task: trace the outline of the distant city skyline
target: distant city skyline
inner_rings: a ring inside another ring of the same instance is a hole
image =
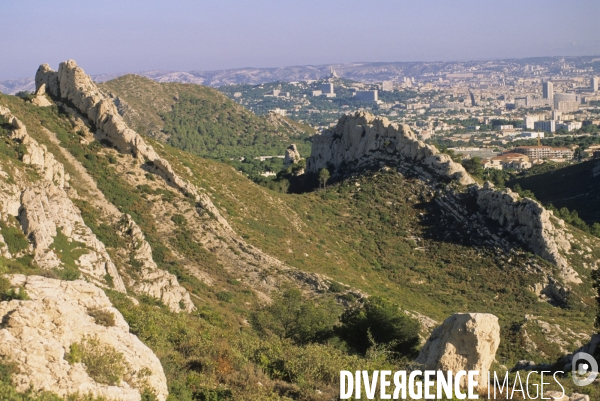
[[[173,3],[158,1],[109,0],[95,3],[73,1],[47,2],[4,0],[0,9],[6,17],[0,26],[0,34],[4,39],[0,67],[0,79],[14,79],[32,76],[40,63],[50,63],[55,68],[61,60],[75,59],[92,75],[154,70],[179,71],[207,71],[250,67],[261,68],[363,62],[451,61],[559,56],[600,55],[600,39],[595,18],[600,12],[600,2],[589,0],[566,2],[555,0],[534,0],[523,2],[513,0],[485,2],[470,0],[444,1],[440,0],[372,1],[311,0],[295,3],[260,0],[249,2],[228,0],[217,2],[183,0]]]

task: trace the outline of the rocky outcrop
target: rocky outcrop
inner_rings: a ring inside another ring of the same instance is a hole
[[[77,392],[81,395],[88,394],[113,400],[139,401],[145,386],[153,390],[159,400],[165,400],[168,394],[166,378],[158,358],[134,335],[129,332],[129,327],[118,310],[114,308],[102,290],[90,283],[82,281],[62,281],[37,276],[9,275],[12,286],[23,288],[29,299],[0,302],[0,357],[16,364],[19,372],[11,378],[18,391],[27,391],[30,387],[35,390],[52,392],[64,397]],[[97,339],[100,344],[110,347],[123,356],[126,368],[122,380],[116,386],[99,383],[89,375],[83,363],[69,363],[65,358],[74,343],[81,342],[85,337]],[[98,324],[91,315],[98,311],[114,316],[114,326]]]
[[[482,188],[477,188],[477,203],[481,211],[489,218],[495,221],[538,255],[561,268],[563,279],[567,282],[582,283],[577,274],[569,265],[562,253],[570,251],[571,246],[566,233],[561,227],[562,220],[556,219],[556,223],[552,222],[553,214],[536,201],[528,198],[522,198],[517,194],[508,189],[500,191],[493,188],[489,183]]]
[[[301,159],[301,157],[296,145],[294,144],[293,144],[288,147],[287,147],[284,158],[284,165],[286,168],[293,164],[294,164],[298,163]]]
[[[545,399],[556,401],[590,401],[589,395],[574,393],[569,396],[564,394],[560,391],[548,391],[544,393]]]
[[[68,102],[87,117],[104,136],[117,148],[122,152],[130,152],[154,166],[156,172],[163,176],[165,180],[185,194],[197,197],[196,189],[188,182],[179,177],[173,169],[168,161],[158,155],[155,151],[139,134],[127,127],[112,100],[103,95],[89,76],[78,66],[74,60],[69,60],[61,63],[58,71],[54,71],[46,64],[40,66],[36,74],[36,88],[40,88],[45,83],[48,92],[56,99]]]
[[[55,159],[54,155],[50,153],[45,145],[41,145],[27,133],[26,126],[10,112],[8,108],[0,106],[0,115],[9,121],[12,127],[11,134],[11,138],[25,145],[26,151],[22,158],[23,164],[32,165],[39,172],[46,181],[55,183],[58,187],[63,188],[68,184],[69,176],[65,173],[63,165]]]
[[[48,99],[45,95],[45,88],[46,88],[45,84],[42,84],[36,91],[35,93],[35,97],[31,100],[31,103],[40,107],[48,107],[53,105],[53,103],[48,100]]]
[[[487,376],[500,342],[500,329],[497,317],[491,314],[477,313],[466,313],[464,314],[455,314],[446,319],[443,324],[435,329],[421,350],[416,362],[425,365],[424,369],[456,372],[460,370],[479,370],[479,390],[487,388]]]
[[[66,253],[66,250],[58,250],[54,244],[59,230],[67,238],[70,243],[77,242],[82,244],[81,249],[76,253],[81,255],[77,257],[71,254],[80,271],[95,283],[106,286],[110,280],[117,291],[125,292],[125,286],[115,266],[102,243],[85,224],[79,211],[68,197],[65,191],[50,183],[41,183],[24,189],[21,195],[21,208],[19,212],[19,218],[25,234],[32,240],[35,251],[35,260],[41,268],[59,268],[65,266],[56,252]]]
[[[475,183],[460,163],[453,162],[449,155],[441,154],[435,147],[418,140],[416,136],[407,125],[388,122],[386,118],[377,117],[365,112],[358,112],[353,115],[346,115],[341,118],[335,128],[320,135],[312,136],[312,150],[311,155],[307,160],[307,172],[313,173],[330,166],[337,169],[345,165],[351,165],[356,168],[382,160],[400,164],[404,162],[417,163],[432,170],[437,175],[453,179],[464,185]]]
[[[125,215],[121,225],[121,236],[126,239],[128,249],[130,256],[138,271],[134,273],[130,272],[131,281],[129,285],[136,294],[145,294],[160,300],[172,311],[177,313],[181,311],[192,312],[195,308],[186,289],[180,286],[176,277],[166,271],[159,269],[153,259],[152,254],[152,250],[138,225],[133,221],[129,215]]]

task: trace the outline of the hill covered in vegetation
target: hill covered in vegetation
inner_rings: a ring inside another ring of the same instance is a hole
[[[94,92],[85,93],[64,83],[65,93],[52,86],[60,74],[45,67],[39,70],[55,105],[43,108],[17,97],[0,95],[0,104],[6,108],[0,127],[1,274],[8,274],[0,283],[1,307],[43,307],[19,274],[62,282],[82,279],[109,298],[110,304],[82,306],[83,320],[99,333],[124,329],[155,355],[162,368],[169,400],[328,400],[337,398],[340,370],[399,369],[409,363],[432,328],[457,311],[494,313],[500,319],[501,341],[496,368],[507,369],[523,358],[549,364],[588,340],[596,313],[590,268],[600,257],[598,240],[568,225],[564,229],[578,247],[562,254],[582,282],[563,281],[559,267],[536,254],[496,224],[478,216],[472,191],[414,163],[379,163],[334,176],[322,190],[293,194],[275,192],[257,185],[226,163],[202,157],[126,129],[107,98],[90,107]],[[115,358],[99,358],[107,348],[102,337],[73,338],[60,345],[66,358],[55,361],[65,368],[75,366],[99,385],[135,389],[148,400],[161,394],[144,384],[147,373],[137,361],[120,358],[118,344],[104,353]],[[6,351],[0,365],[0,393],[16,397],[14,378],[24,367]],[[70,61],[61,66],[64,76],[85,80],[83,72]],[[37,391],[20,388],[23,399],[40,399]],[[97,373],[103,369],[115,373],[108,378]],[[139,367],[136,376],[128,366]],[[68,213],[57,213],[68,205]],[[53,305],[51,296],[44,305]]]
[[[158,83],[150,79],[133,75],[126,75],[99,85],[100,89],[110,94],[126,122],[137,131],[159,140],[164,141],[177,148],[205,157],[220,159],[283,155],[286,147],[295,142],[301,153],[306,154],[310,152],[308,137],[314,133],[311,128],[297,123],[273,113],[262,116],[257,116],[229,99],[220,92],[212,88],[191,84],[167,83]]]
[[[564,164],[552,163],[547,163],[537,166],[516,177],[507,184],[512,187],[518,185],[525,190],[531,191],[535,197],[545,204],[552,204],[556,209],[566,208],[571,212],[576,211],[579,217],[589,225],[600,222],[600,174],[597,168],[598,160],[589,160],[584,162],[565,166]]]

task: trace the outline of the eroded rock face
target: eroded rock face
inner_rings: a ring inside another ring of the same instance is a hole
[[[188,312],[192,312],[195,308],[186,289],[180,286],[176,277],[166,271],[159,269],[153,259],[152,254],[152,250],[138,225],[133,221],[129,215],[125,215],[122,224],[121,234],[128,242],[128,246],[132,257],[140,271],[135,276],[130,274],[131,280],[129,284],[136,294],[145,294],[161,300],[170,310],[177,313],[183,311]]]
[[[68,174],[65,174],[64,167],[61,163],[57,161],[52,153],[50,153],[45,145],[41,145],[27,133],[26,126],[10,112],[8,108],[0,106],[0,115],[11,122],[12,127],[11,134],[11,138],[20,142],[26,147],[26,151],[22,159],[23,163],[34,166],[46,181],[55,183],[58,187],[63,188],[68,184]]]
[[[555,225],[551,220],[553,214],[536,201],[528,198],[521,198],[509,189],[505,189],[501,191],[495,189],[487,185],[477,191],[477,202],[480,209],[490,218],[496,221],[519,240],[530,248],[533,252],[561,268],[563,281],[567,282],[582,283],[577,274],[568,264],[566,259],[561,252],[568,252],[571,246],[564,231]]]
[[[301,157],[296,145],[292,143],[286,150],[284,160],[284,165],[286,168],[291,165],[297,163],[301,160]]]
[[[54,71],[46,64],[40,66],[36,74],[36,88],[40,88],[44,84],[51,95],[58,99],[70,102],[82,113],[122,152],[131,152],[140,158],[152,163],[160,174],[172,185],[187,194],[197,197],[196,189],[188,182],[177,175],[168,161],[160,157],[151,146],[147,144],[139,134],[127,127],[112,100],[103,95],[89,76],[78,66],[74,60],[69,60],[60,64],[58,72]]]
[[[500,342],[500,329],[497,317],[491,314],[477,313],[466,313],[464,314],[455,314],[446,319],[443,324],[435,329],[421,350],[416,362],[425,365],[425,369],[457,372],[461,370],[479,370],[478,384],[480,390],[487,388],[487,376]]]
[[[45,95],[45,88],[46,88],[45,84],[42,84],[36,91],[35,96],[31,101],[31,103],[40,107],[48,107],[53,105],[53,103],[48,100],[44,95]]]
[[[436,148],[418,140],[416,136],[407,125],[392,123],[385,118],[376,117],[366,112],[357,112],[356,114],[343,116],[333,130],[312,137],[312,150],[311,155],[307,160],[307,171],[314,173],[330,165],[337,169],[346,164],[358,167],[365,165],[382,158],[398,162],[406,161],[417,162],[431,169],[438,175],[454,179],[463,185],[472,184],[473,180],[460,164],[453,162],[449,155],[441,154]]]
[[[79,211],[68,197],[65,191],[50,183],[40,183],[25,189],[21,195],[21,207],[19,213],[19,218],[25,234],[32,239],[35,252],[35,260],[41,268],[55,268],[63,265],[52,247],[58,234],[58,230],[70,240],[83,243],[85,247],[80,253],[82,253],[76,260],[78,267],[85,275],[96,283],[107,286],[107,273],[112,279],[112,284],[117,291],[125,292],[125,286],[103,243],[99,241],[90,228],[86,226]]]
[[[165,400],[168,394],[166,378],[158,358],[134,335],[129,332],[129,328],[122,316],[113,306],[102,290],[90,283],[82,281],[62,281],[36,276],[13,275],[9,277],[13,286],[24,288],[30,300],[13,300],[9,302],[0,302],[0,316],[3,323],[0,329],[0,356],[17,364],[20,372],[13,377],[13,383],[20,392],[30,388],[52,392],[62,396],[78,392],[117,400],[138,401],[145,386],[149,386],[156,394],[159,400]],[[89,376],[82,362],[71,364],[64,358],[73,343],[79,342],[86,337],[95,337],[102,344],[109,345],[122,355],[128,366],[122,381],[114,386],[99,383]],[[110,312],[114,317],[115,325],[111,327],[97,324],[90,312],[99,310]]]

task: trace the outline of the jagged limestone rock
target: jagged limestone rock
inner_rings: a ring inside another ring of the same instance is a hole
[[[392,123],[385,118],[377,117],[365,112],[358,112],[353,115],[346,115],[341,118],[335,128],[320,135],[313,136],[311,156],[307,160],[307,172],[316,173],[321,169],[330,166],[336,169],[347,164],[357,167],[381,159],[398,162],[407,161],[411,163],[417,162],[431,169],[439,175],[457,180],[460,184],[467,185],[475,182],[460,164],[454,162],[449,155],[441,154],[435,147],[418,140],[416,136],[407,125]]]
[[[152,254],[152,250],[143,233],[137,224],[133,221],[129,215],[125,215],[122,224],[121,236],[127,239],[129,250],[133,259],[138,266],[140,270],[136,277],[132,277],[130,285],[136,294],[145,294],[161,300],[170,310],[176,313],[181,311],[192,312],[195,308],[186,289],[180,286],[176,277],[166,271],[159,269],[153,259]]]
[[[567,282],[582,283],[577,273],[569,265],[562,252],[568,252],[571,247],[564,230],[554,224],[551,220],[552,212],[547,210],[538,202],[528,198],[522,198],[508,188],[501,191],[495,189],[489,185],[477,189],[477,203],[480,209],[491,219],[496,221],[519,240],[530,248],[533,252],[561,268],[562,278]]]
[[[491,314],[479,313],[457,313],[446,319],[443,324],[435,329],[421,350],[416,362],[425,365],[425,369],[457,372],[461,370],[475,370],[479,371],[478,385],[480,390],[487,388],[487,376],[500,342],[500,329],[497,317]]]
[[[36,74],[36,89],[46,84],[47,89],[54,97],[71,103],[82,113],[122,152],[131,152],[140,158],[152,163],[158,172],[172,185],[186,194],[196,197],[198,196],[196,189],[188,182],[179,177],[172,168],[169,162],[157,154],[152,146],[148,145],[140,135],[128,128],[111,99],[107,98],[102,94],[89,76],[78,66],[74,60],[69,60],[61,63],[58,72],[54,71],[46,64],[40,66]]]
[[[107,273],[112,279],[112,284],[117,291],[125,292],[125,286],[115,266],[102,243],[85,224],[79,211],[68,197],[65,191],[50,183],[40,183],[25,189],[21,195],[21,208],[19,214],[19,218],[25,234],[32,239],[35,251],[35,260],[41,268],[53,268],[63,266],[52,247],[59,230],[72,241],[83,243],[85,248],[76,260],[79,270],[96,283],[107,286]]]
[[[34,166],[46,181],[53,182],[62,189],[68,184],[68,175],[65,173],[63,165],[55,159],[54,155],[49,151],[45,145],[41,145],[28,134],[26,127],[23,123],[12,114],[8,108],[0,106],[0,115],[10,121],[12,126],[11,134],[11,138],[21,142],[26,148],[26,152],[23,156],[23,163]]]
[[[48,100],[45,95],[45,90],[46,86],[47,85],[43,84],[36,90],[35,96],[31,101],[31,103],[40,107],[48,107],[53,105],[53,103]]]
[[[159,400],[165,400],[168,394],[166,379],[163,369],[157,357],[134,335],[129,332],[129,326],[101,289],[84,281],[64,281],[35,276],[13,275],[8,277],[14,287],[23,287],[30,299],[0,302],[0,316],[3,323],[0,327],[0,357],[17,364],[19,371],[12,380],[18,391],[27,391],[31,386],[34,390],[49,391],[64,396],[78,392],[112,399],[138,401],[145,386],[150,387],[156,394]],[[70,364],[65,358],[72,344],[79,342],[86,337],[93,337],[122,354],[127,365],[123,380],[117,385],[100,384],[88,375],[82,363]],[[107,327],[96,323],[90,312],[100,310],[111,313],[114,317],[115,326]]]
[[[301,157],[296,145],[294,144],[293,144],[288,147],[287,147],[284,158],[284,165],[286,168],[293,164],[294,164],[298,163],[301,159]]]

